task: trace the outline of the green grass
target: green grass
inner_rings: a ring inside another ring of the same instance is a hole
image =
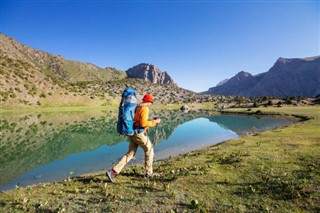
[[[0,112],[3,113],[10,113],[29,112],[68,112],[87,111],[92,111],[99,110],[97,111],[104,110],[116,110],[118,106],[114,105],[110,105],[106,106],[68,106],[60,107],[62,106],[57,107],[53,106],[47,107],[4,107],[0,109]]]
[[[308,117],[309,120],[257,134],[227,141],[214,146],[175,157],[154,164],[154,170],[163,176],[150,180],[142,178],[143,166],[139,165],[128,167],[117,178],[117,184],[112,184],[107,181],[104,173],[86,175],[81,177],[68,178],[66,181],[47,184],[42,184],[8,191],[0,193],[0,210],[4,212],[35,212],[39,211],[70,212],[184,212],[320,212],[320,107],[290,107],[288,108],[258,108],[263,113],[273,113]],[[246,112],[246,109],[236,109],[237,112]]]

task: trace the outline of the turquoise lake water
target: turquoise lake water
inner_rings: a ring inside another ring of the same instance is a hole
[[[77,176],[83,174],[104,171],[110,168],[128,151],[128,138],[118,135],[115,128],[116,122],[116,114],[108,112],[97,112],[41,113],[34,114],[3,115],[0,125],[1,135],[1,150],[0,190],[7,190],[19,186],[25,186],[33,184],[64,180],[70,176]],[[236,138],[242,133],[255,131],[263,131],[292,123],[290,120],[277,118],[228,115],[208,115],[204,112],[192,113],[183,113],[176,111],[162,113],[157,112],[162,121],[160,125],[153,128],[148,134],[154,145],[155,155],[155,160],[161,160],[173,156],[210,146],[229,139]],[[135,157],[129,164],[143,163],[144,159],[143,151],[139,148]]]

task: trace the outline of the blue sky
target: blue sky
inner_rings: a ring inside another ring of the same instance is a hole
[[[163,71],[167,71],[179,86],[198,92],[205,91],[210,87],[214,86],[220,81],[233,76],[242,70],[257,74],[268,71],[279,57],[292,58],[300,58],[320,55],[320,1],[304,1],[300,0],[290,1],[249,1],[212,1],[208,0],[198,1],[193,0],[185,1],[120,1],[84,0],[80,1],[72,0],[65,1],[59,0],[1,0],[1,20],[0,31],[29,46],[73,60],[92,63],[100,67],[114,67],[121,70],[125,70],[140,63],[150,63],[155,65]]]

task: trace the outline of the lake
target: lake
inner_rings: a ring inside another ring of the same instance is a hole
[[[71,176],[77,176],[83,174],[104,171],[112,167],[112,164],[117,162],[128,149],[128,138],[120,135],[116,131],[117,112],[112,111],[89,110],[77,112],[57,112],[21,113],[2,113],[0,123],[0,190],[6,190],[21,186],[63,180]],[[150,116],[162,117],[161,125],[152,128],[148,134],[155,147],[155,161],[210,146],[229,139],[236,138],[245,132],[263,131],[290,124],[292,120],[260,116],[247,116],[214,114],[203,111],[192,113],[183,113],[179,111],[155,111]],[[143,151],[139,148],[135,158],[128,165],[142,163],[144,156]]]

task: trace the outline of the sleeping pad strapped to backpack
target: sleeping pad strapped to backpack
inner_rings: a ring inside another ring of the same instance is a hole
[[[118,115],[117,130],[119,134],[126,135],[130,136],[134,134],[134,126],[133,128],[134,121],[134,117],[135,109],[137,105],[137,99],[135,90],[131,87],[127,87],[123,92],[122,94],[122,98],[120,103]]]

